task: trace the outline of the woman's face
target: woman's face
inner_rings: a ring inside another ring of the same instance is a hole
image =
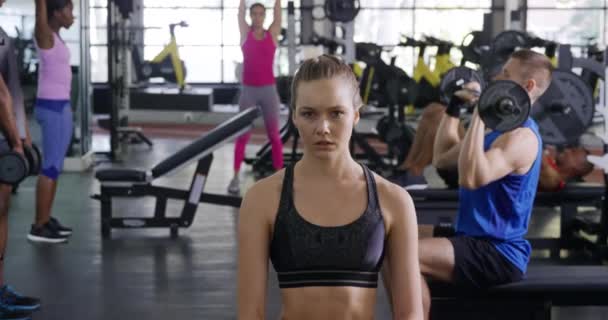
[[[292,116],[295,125],[300,135],[304,148],[304,152],[317,157],[330,158],[349,152],[349,142],[354,125],[359,121],[359,113],[353,104],[354,100],[354,94],[353,90],[343,77],[335,77],[330,79],[303,81],[298,84],[295,110]]]
[[[252,22],[252,26],[256,28],[262,28],[265,20],[265,12],[266,10],[260,6],[256,6],[251,9],[250,13],[250,17]]]
[[[54,18],[58,21],[61,26],[62,27],[68,29],[71,27],[74,22],[73,7],[73,3],[69,2],[66,6],[61,9],[56,11],[54,15]]]

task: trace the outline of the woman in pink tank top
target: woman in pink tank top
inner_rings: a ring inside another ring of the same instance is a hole
[[[243,55],[242,87],[238,106],[242,110],[253,107],[259,107],[262,112],[268,137],[271,143],[273,167],[277,170],[283,167],[283,157],[282,144],[279,133],[279,121],[280,99],[276,88],[273,70],[274,58],[277,46],[277,39],[281,29],[281,5],[280,0],[275,0],[274,11],[274,19],[268,30],[264,29],[266,9],[262,3],[254,3],[249,7],[251,22],[251,26],[247,22],[245,16],[246,7],[245,0],[240,0],[238,16],[241,44]],[[237,139],[235,144],[234,163],[234,176],[228,188],[229,192],[235,194],[240,193],[239,171],[245,156],[245,148],[252,133],[248,132]]]
[[[34,110],[36,119],[41,129],[42,153],[42,168],[36,185],[36,213],[35,220],[28,235],[28,240],[36,242],[56,243],[65,242],[71,233],[71,229],[63,226],[59,221],[51,216],[51,210],[55,196],[57,185],[57,180],[63,168],[64,159],[71,142],[73,127],[72,109],[70,104],[72,76],[69,48],[59,35],[59,31],[63,28],[68,29],[74,21],[72,0],[36,0],[35,42],[40,60],[37,96]]]

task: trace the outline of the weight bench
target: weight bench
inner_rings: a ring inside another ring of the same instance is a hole
[[[149,171],[145,171],[130,169],[107,169],[98,171],[95,176],[101,183],[100,193],[92,197],[101,202],[101,234],[105,238],[110,236],[112,228],[156,228],[169,227],[171,231],[171,237],[177,237],[179,227],[186,228],[192,224],[199,202],[237,207],[241,205],[242,197],[210,194],[203,192],[207,178],[213,159],[213,152],[227,142],[239,136],[251,128],[254,120],[259,116],[258,108],[251,108],[231,118],[158,164]],[[118,197],[154,197],[156,201],[153,217],[113,217],[112,199]],[[161,186],[152,185],[153,180],[166,176],[181,169],[191,163],[198,161],[189,189],[185,190]],[[184,200],[184,205],[180,217],[166,217],[167,199]]]
[[[448,284],[437,282],[429,282],[432,297],[431,314],[431,319],[464,319],[468,320],[479,319],[536,319],[540,320],[551,319],[551,306],[608,306],[608,266],[551,266],[531,265],[528,270],[527,278],[519,282],[495,287],[485,290],[465,290]]]
[[[603,221],[608,217],[608,213],[602,206],[606,191],[605,186],[594,186],[573,184],[558,192],[537,192],[534,207],[560,207],[560,238],[529,238],[533,248],[539,250],[550,250],[552,258],[560,258],[560,249],[571,250],[582,250],[591,252],[594,259],[599,260],[608,257],[606,245],[597,242],[593,242],[579,235],[578,231],[595,231],[599,236],[608,233],[608,229],[597,226],[592,226],[582,217],[577,213],[577,208],[581,206],[598,206],[602,208],[601,213]],[[458,207],[458,190],[448,189],[426,189],[422,190],[408,190],[415,204],[419,224],[430,224],[434,225],[441,221],[445,222],[455,217]]]

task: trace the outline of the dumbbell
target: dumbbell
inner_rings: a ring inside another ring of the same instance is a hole
[[[463,89],[463,85],[470,82],[476,82],[480,84],[482,91],[484,87],[484,82],[483,78],[479,73],[472,69],[462,66],[451,68],[445,75],[444,75],[440,83],[440,102],[446,105],[448,105],[452,97],[456,91]]]
[[[29,170],[29,165],[27,160],[25,156],[13,151],[7,151],[3,152],[0,152],[0,183],[10,185],[14,185],[18,184],[28,176]]]
[[[530,115],[531,107],[531,102],[528,94],[525,89],[515,82],[507,80],[498,80],[492,82],[482,93],[478,102],[478,112],[481,119],[487,127],[500,132],[506,132],[521,126],[527,120]]]
[[[504,132],[512,130],[522,125],[530,115],[531,105],[528,93],[521,86],[514,82],[506,80],[500,80],[494,81],[483,90],[484,85],[483,78],[475,71],[469,68],[460,66],[462,67],[456,67],[447,72],[440,85],[442,102],[447,105],[455,92],[462,89],[464,84],[471,82],[478,82],[483,89],[478,102],[478,111],[481,118],[487,127],[497,131]]]
[[[36,176],[40,173],[41,169],[41,164],[42,160],[40,151],[38,147],[33,143],[32,143],[31,147],[27,146],[24,143],[23,148],[25,157],[27,160],[29,169],[28,172],[28,176]]]

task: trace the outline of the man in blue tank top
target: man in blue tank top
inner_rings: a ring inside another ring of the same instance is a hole
[[[525,238],[538,184],[542,155],[542,143],[537,124],[530,117],[520,128],[504,133],[488,130],[475,109],[467,134],[461,139],[458,133],[459,121],[458,115],[461,104],[474,102],[476,98],[462,91],[450,103],[441,121],[434,144],[433,163],[438,169],[457,168],[459,173],[459,209],[456,224],[456,236],[449,238],[433,238],[421,239],[419,250],[421,272],[427,277],[468,287],[482,288],[521,280],[526,271],[531,249],[529,242]],[[527,91],[533,104],[545,91],[551,82],[552,66],[547,56],[528,50],[521,50],[512,54],[496,79],[515,81]],[[430,296],[428,287],[423,280],[423,299],[427,316],[430,308]],[[479,90],[479,84],[471,83],[464,86],[470,89]]]

